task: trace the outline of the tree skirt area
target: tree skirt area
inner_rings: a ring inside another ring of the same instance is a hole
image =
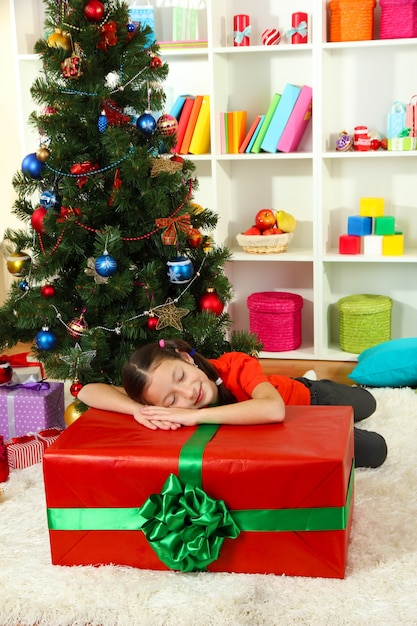
[[[328,626],[417,625],[417,393],[411,389],[384,389],[372,390],[378,401],[378,411],[360,426],[381,433],[388,441],[389,455],[385,465],[376,470],[358,469],[355,476],[355,505],[346,576],[345,580],[333,579],[218,573],[183,573],[151,571],[115,566],[91,567],[64,567],[51,565],[41,464],[12,473],[0,501],[0,523],[2,554],[0,564],[0,626],[86,626],[214,626],[233,625]]]

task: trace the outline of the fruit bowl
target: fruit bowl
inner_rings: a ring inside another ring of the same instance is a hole
[[[286,251],[289,244],[293,238],[294,232],[289,232],[276,235],[245,235],[241,233],[237,235],[237,241],[246,253],[257,254],[281,253]]]

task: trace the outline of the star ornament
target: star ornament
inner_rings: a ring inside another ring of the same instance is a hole
[[[182,332],[183,328],[181,321],[181,318],[185,316],[189,313],[189,309],[182,309],[176,307],[174,301],[169,297],[165,302],[165,304],[159,307],[153,311],[158,318],[158,323],[155,330],[160,330],[169,326],[173,327]]]

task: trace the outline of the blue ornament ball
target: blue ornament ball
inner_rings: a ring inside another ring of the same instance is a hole
[[[20,290],[24,291],[25,292],[29,290],[29,285],[27,281],[23,279],[19,282],[19,286]]]
[[[35,341],[36,345],[40,350],[44,350],[46,351],[54,348],[56,344],[56,337],[48,328],[44,327],[41,331],[39,331],[35,337]]]
[[[136,121],[136,127],[140,130],[145,134],[149,135],[153,134],[156,128],[156,121],[154,117],[149,113],[145,113],[140,115]]]
[[[172,259],[167,262],[167,273],[169,280],[172,284],[184,284],[190,281],[194,275],[194,268],[191,261],[186,256],[178,255]]]
[[[134,32],[136,27],[134,23],[133,22],[129,22],[127,25],[127,30],[129,33],[133,33]]]
[[[22,163],[21,168],[24,174],[31,177],[35,179],[39,179],[45,166],[45,163],[41,161],[37,158],[36,153],[30,153],[23,159]]]
[[[52,210],[59,211],[61,207],[61,203],[60,202],[56,192],[52,190],[45,190],[40,197],[40,206],[48,210]]]
[[[116,272],[117,268],[117,261],[111,256],[107,254],[100,255],[95,261],[95,269],[97,273],[102,277],[107,277],[111,276]]]

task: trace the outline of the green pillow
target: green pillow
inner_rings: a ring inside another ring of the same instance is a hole
[[[354,381],[359,384],[376,387],[402,387],[406,386],[413,387],[417,387],[417,338],[403,338],[399,339],[387,341],[367,349],[359,355],[357,365],[348,376]]]

